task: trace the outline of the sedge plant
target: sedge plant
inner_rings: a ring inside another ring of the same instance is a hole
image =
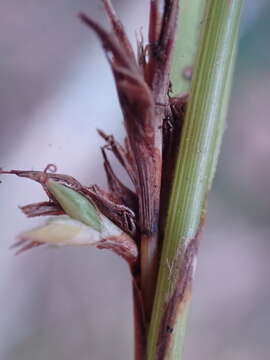
[[[39,182],[48,196],[48,201],[26,205],[20,209],[29,217],[50,216],[44,225],[21,234],[15,245],[19,253],[40,245],[91,245],[114,252],[126,261],[130,270],[133,289],[135,341],[134,360],[182,360],[183,342],[200,237],[206,214],[207,199],[215,171],[224,127],[235,57],[241,7],[242,0],[149,0],[150,9],[148,39],[146,44],[139,37],[136,55],[110,0],[102,0],[111,26],[111,31],[106,30],[87,14],[80,14],[81,21],[96,34],[100,40],[112,71],[123,116],[126,133],[124,144],[120,144],[112,135],[108,135],[102,130],[97,131],[105,142],[102,152],[108,183],[108,190],[101,189],[98,185],[84,186],[71,176],[57,173],[56,165],[48,164],[44,171],[1,170],[1,174],[13,174]],[[125,185],[117,176],[108,159],[107,152],[112,152],[127,173],[133,185],[133,190]]]

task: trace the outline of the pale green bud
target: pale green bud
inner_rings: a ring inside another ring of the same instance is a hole
[[[51,217],[46,224],[29,231],[25,232],[20,235],[20,239],[24,239],[29,242],[33,241],[57,246],[66,245],[94,245],[103,239],[109,236],[118,236],[122,234],[122,231],[104,217],[105,222],[101,233],[93,228],[86,225],[79,221],[72,219],[68,216]]]
[[[46,224],[21,234],[17,243],[15,243],[13,247],[19,248],[17,254],[25,251],[33,247],[44,244],[56,246],[75,245],[93,245],[104,249],[106,248],[111,250],[122,257],[131,265],[135,264],[138,259],[138,249],[136,244],[133,239],[132,239],[107,218],[101,214],[101,220],[102,224],[100,232],[91,227],[84,224],[65,215],[66,216],[59,216],[49,219]]]
[[[91,203],[88,199],[72,189],[53,180],[48,180],[47,184],[46,184],[49,191],[55,198],[61,206],[67,215],[74,219],[78,220],[94,229],[99,232],[101,231],[101,223],[99,215],[96,208]]]

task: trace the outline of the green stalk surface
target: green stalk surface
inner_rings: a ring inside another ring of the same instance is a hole
[[[162,323],[165,311],[175,287],[181,281],[179,269],[183,268],[183,262],[173,266],[177,254],[187,248],[188,244],[197,236],[205,210],[205,205],[215,171],[218,156],[223,132],[231,85],[231,81],[234,64],[235,52],[238,35],[242,0],[208,0],[204,20],[204,24],[196,58],[189,102],[182,132],[171,193],[163,243],[157,286],[151,322],[148,335],[147,348],[147,360],[181,360],[183,352],[183,340],[185,332],[187,311],[190,300],[190,296],[182,299],[181,310],[177,312],[172,331],[165,334],[161,333]],[[160,341],[166,341],[165,336],[169,337],[164,355],[160,354]],[[172,79],[173,85],[177,82]],[[170,281],[173,277],[174,281]]]

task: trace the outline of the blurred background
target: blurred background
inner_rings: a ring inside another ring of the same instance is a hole
[[[185,349],[185,359],[264,360],[270,357],[270,290],[269,286],[270,224],[270,140],[269,104],[270,82],[270,5],[268,0],[246,0],[242,24],[240,45],[228,118],[228,128],[226,132],[214,187],[210,199],[208,219],[201,244],[199,261]],[[100,2],[96,0],[46,0],[0,0],[1,7],[0,18],[0,166],[6,169],[44,169],[47,163],[55,163],[61,173],[73,175],[85,184],[96,183],[106,186],[99,147],[103,144],[95,129],[101,128],[123,139],[122,121],[111,74],[100,45],[94,35],[80,23],[75,15],[82,9],[104,23],[104,16]],[[28,220],[19,211],[18,206],[46,199],[39,185],[23,179],[2,176],[0,188],[1,241],[0,248],[0,360],[101,360],[132,359],[133,345],[131,292],[128,270],[123,261],[110,253],[90,248],[36,249],[18,257],[9,248],[18,233],[42,223],[40,219]],[[135,41],[134,29],[147,28],[148,1],[118,1],[113,1],[133,41]]]

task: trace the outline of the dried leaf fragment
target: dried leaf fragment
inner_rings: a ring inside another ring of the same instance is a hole
[[[24,177],[36,181],[42,185],[44,190],[48,196],[50,201],[32,204],[21,207],[21,210],[29,217],[48,215],[59,215],[66,213],[72,217],[83,222],[88,225],[98,228],[98,213],[101,212],[125,232],[134,235],[136,231],[135,216],[134,211],[124,204],[118,204],[116,196],[111,193],[102,190],[97,186],[93,186],[89,187],[81,185],[75,178],[67,175],[47,172],[50,165],[48,165],[44,171],[33,171],[17,170],[5,171],[0,168],[0,174],[14,174],[20,177]]]

